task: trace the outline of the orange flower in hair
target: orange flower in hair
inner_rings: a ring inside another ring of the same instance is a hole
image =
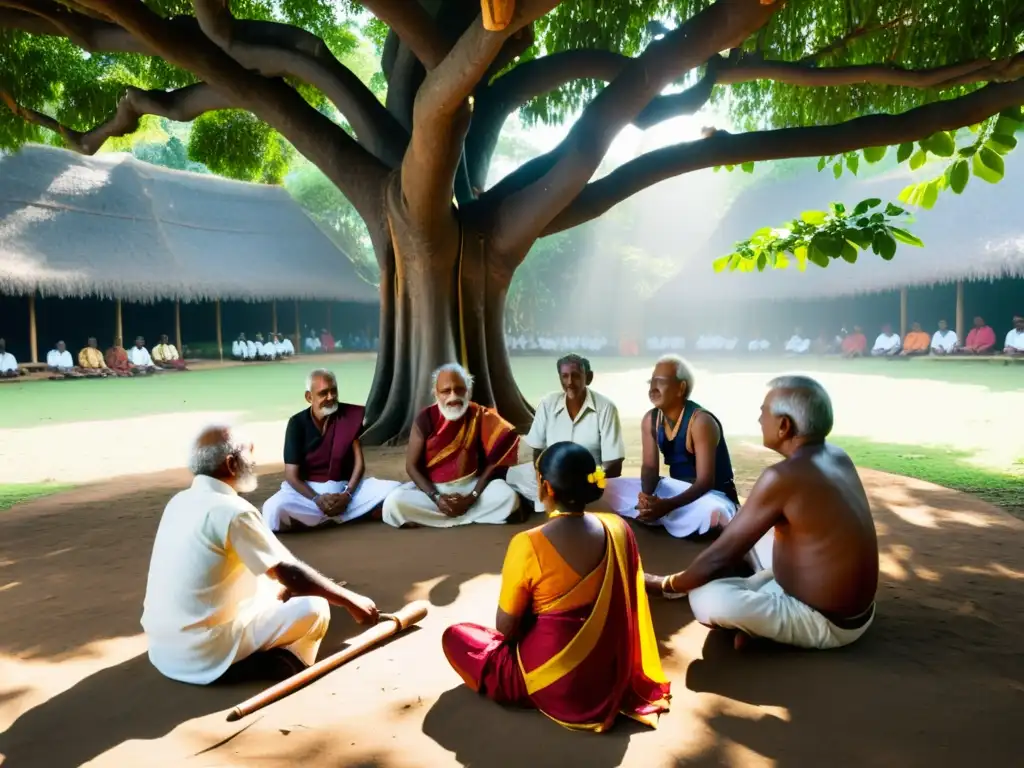
[[[597,485],[598,488],[603,489],[606,487],[606,474],[602,466],[598,465],[594,472],[588,475],[587,479],[589,483]]]

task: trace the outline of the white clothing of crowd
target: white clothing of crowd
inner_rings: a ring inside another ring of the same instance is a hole
[[[612,345],[605,336],[559,336],[517,334],[506,334],[506,344],[508,349],[513,352],[566,352],[578,350],[599,353],[604,351]]]
[[[235,359],[246,360],[274,360],[295,355],[294,343],[290,339],[279,334],[271,334],[271,339],[264,342],[261,334],[257,334],[256,339],[246,339],[243,333],[232,344],[232,355]]]

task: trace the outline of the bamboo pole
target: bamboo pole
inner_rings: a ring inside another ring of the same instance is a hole
[[[115,339],[121,339],[122,346],[127,346],[124,344],[123,331],[123,325],[122,304],[120,299],[117,299],[115,309]]]
[[[237,705],[227,716],[227,721],[236,721],[302,688],[391,637],[418,623],[428,614],[428,602],[416,601],[405,606],[394,614],[381,614],[379,623],[349,641],[347,647],[323,659],[304,670]]]
[[[901,338],[905,338],[907,332],[908,322],[908,288],[902,287],[900,294],[900,334]]]
[[[300,308],[298,300],[295,300],[294,306],[295,322],[295,334],[294,339],[295,353],[298,354],[302,351],[301,342]]]
[[[278,330],[278,322],[277,307],[276,300],[272,300],[272,331],[275,335]]]
[[[956,309],[955,326],[958,342],[961,344],[965,343],[965,337],[966,327],[965,329],[964,284],[962,280],[957,282],[956,293]]]
[[[180,300],[176,300],[175,307],[175,321],[176,343],[178,352],[182,359],[184,359],[184,348],[182,338],[180,307]]]
[[[222,363],[223,361],[223,349],[222,326],[222,322],[221,303],[219,299],[216,302],[216,336],[219,358]]]
[[[38,363],[38,341],[35,297],[34,293],[29,296],[30,344],[31,361],[33,364]]]

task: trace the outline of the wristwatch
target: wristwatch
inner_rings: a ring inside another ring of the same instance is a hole
[[[430,495],[430,498],[435,504],[441,495],[440,492],[435,489]]]
[[[480,495],[478,491],[474,489],[470,494],[473,499],[478,499]]]

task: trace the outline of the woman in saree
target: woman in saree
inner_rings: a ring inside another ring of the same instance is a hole
[[[668,710],[670,687],[663,674],[645,590],[642,565],[632,531],[620,516],[586,513],[584,507],[600,499],[606,479],[588,449],[569,441],[552,444],[536,460],[539,494],[550,519],[543,525],[517,534],[510,543],[503,568],[496,629],[465,623],[448,627],[441,641],[447,660],[470,688],[500,704],[537,709],[566,728],[606,732],[621,714],[656,728],[659,715]]]

